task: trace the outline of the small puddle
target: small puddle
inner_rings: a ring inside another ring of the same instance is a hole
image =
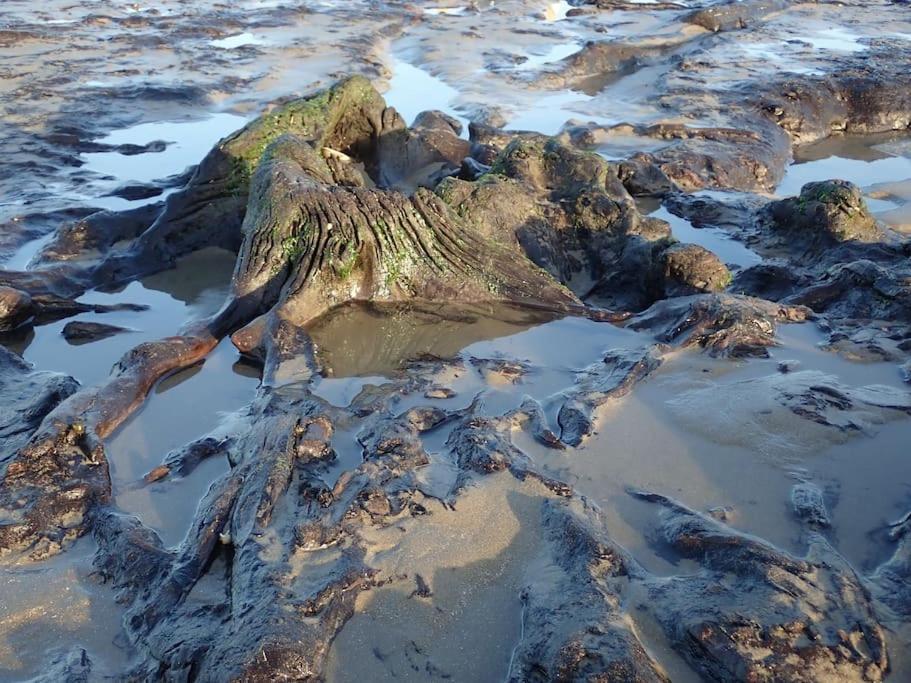
[[[116,293],[89,292],[78,300],[85,303],[108,304],[130,303],[150,306],[147,311],[119,311],[107,313],[88,313],[37,327],[24,336],[11,340],[10,347],[41,369],[61,372],[73,376],[85,386],[93,385],[107,378],[113,365],[125,353],[141,342],[156,340],[176,334],[184,322],[210,315],[220,308],[228,293],[235,260],[234,253],[219,249],[204,249],[181,260],[177,268],[133,282]],[[130,331],[90,343],[71,345],[61,336],[64,325],[74,321],[96,322],[126,328]]]
[[[263,45],[268,44],[266,40],[251,33],[246,32],[210,41],[209,44],[217,48],[228,50],[251,45]]]
[[[814,48],[820,50],[826,50],[840,52],[858,52],[866,50],[866,46],[859,42],[861,36],[857,35],[842,27],[834,27],[820,30],[812,34],[800,37],[799,40],[808,43]]]
[[[468,6],[455,6],[453,7],[427,7],[423,8],[423,12],[428,15],[435,16],[462,16],[468,13]]]
[[[500,102],[507,121],[506,129],[532,131],[548,135],[557,134],[570,119],[578,119],[608,125],[617,121],[588,111],[585,106],[594,99],[594,94],[574,90],[554,91],[521,91],[503,90]],[[391,69],[393,74],[384,97],[388,105],[394,107],[409,125],[420,112],[438,109],[462,122],[464,129],[463,136],[467,135],[469,119],[461,109],[466,105],[460,90],[422,68],[393,55]],[[540,52],[529,52],[529,59],[516,67],[516,71],[530,71],[564,58],[579,50],[578,43],[557,44]]]
[[[166,546],[174,546],[183,539],[199,503],[213,481],[229,469],[227,461],[218,456],[205,460],[187,477],[145,484],[142,477],[162,463],[169,452],[212,432],[234,412],[249,404],[259,383],[259,374],[256,369],[239,362],[238,353],[226,338],[202,363],[169,376],[159,382],[139,412],[135,413],[105,444],[110,466],[116,506],[123,511],[135,515],[151,528],[158,532]]]
[[[516,68],[519,70],[535,70],[545,65],[551,64],[562,60],[574,54],[579,51],[581,46],[577,43],[574,42],[570,43],[558,44],[538,50],[530,50],[527,54],[527,59]]]
[[[676,216],[665,208],[661,207],[647,215],[667,221],[670,224],[673,236],[681,242],[699,245],[711,251],[724,263],[739,268],[747,268],[761,262],[763,258],[721,228],[707,227],[696,228],[686,219]]]
[[[3,269],[13,271],[22,271],[27,270],[29,265],[34,257],[41,251],[43,247],[51,242],[54,236],[53,231],[49,234],[27,242],[20,247],[15,252],[3,265]]]
[[[453,104],[460,96],[459,91],[427,71],[397,57],[393,57],[391,67],[393,74],[389,81],[389,86],[384,95],[387,105],[395,108],[409,126],[422,111],[438,110],[448,114],[459,120],[463,125],[467,135],[468,119],[457,111]]]
[[[317,357],[332,378],[381,376],[390,377],[400,373],[406,361],[427,356],[452,359],[464,348],[477,341],[510,335],[554,318],[553,314],[505,306],[480,306],[388,307],[355,304],[340,307],[310,326],[308,331],[317,347]]]
[[[548,135],[554,135],[560,132],[568,121],[575,119],[607,125],[615,122],[611,119],[586,113],[585,106],[593,97],[577,91],[562,91],[536,93],[528,104],[511,107],[513,114],[508,120],[507,129],[519,131],[533,131]]]
[[[108,192],[127,182],[142,183],[153,183],[181,173],[200,162],[218,141],[244,126],[248,120],[244,117],[228,113],[218,113],[201,120],[145,123],[110,133],[96,142],[113,146],[126,145],[144,146],[154,142],[164,142],[167,146],[161,151],[128,155],[118,152],[87,153],[82,155],[85,164],[84,169],[115,180]],[[167,193],[144,200],[131,201],[111,196],[91,198],[88,204],[111,210],[122,210],[161,200]]]

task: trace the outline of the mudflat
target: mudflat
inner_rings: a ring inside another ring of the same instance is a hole
[[[911,99],[911,6],[902,0],[804,4],[787,0],[345,2],[285,0],[115,2],[6,0],[0,10],[0,677],[13,681],[382,681],[902,681],[911,678]]]

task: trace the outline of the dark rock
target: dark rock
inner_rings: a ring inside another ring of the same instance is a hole
[[[773,229],[787,234],[788,238],[804,244],[808,248],[821,248],[833,244],[848,241],[873,242],[880,241],[885,237],[866,207],[861,190],[847,181],[832,180],[805,184],[799,196],[769,203],[768,212]]]
[[[667,48],[663,45],[641,44],[629,44],[616,41],[589,41],[577,52],[562,60],[555,65],[535,75],[536,85],[555,89],[559,88],[579,90],[591,95],[601,91],[606,85],[622,76],[632,73],[644,64],[665,52]]]
[[[141,344],[123,356],[113,369],[107,382],[85,389],[54,408],[18,450],[10,452],[5,474],[0,481],[0,504],[9,514],[0,524],[0,551],[37,560],[57,553],[91,529],[93,511],[111,499],[111,483],[103,440],[137,408],[157,381],[165,375],[192,364],[205,356],[218,342],[203,328],[189,334]]]
[[[668,139],[670,144],[651,154],[660,170],[681,189],[691,191],[704,188],[735,189],[745,191],[772,190],[784,173],[790,149],[788,138],[782,131],[764,122],[752,121],[742,129],[732,128],[693,129],[679,125],[659,125],[643,130],[648,136]]]
[[[46,667],[46,671],[23,683],[89,683],[93,680],[92,671],[92,662],[86,650],[82,648],[76,648],[69,652],[56,655],[52,657]]]
[[[546,447],[561,450],[565,449],[566,445],[550,427],[542,405],[536,400],[527,396],[520,406],[507,416],[517,426],[524,427],[536,441]]]
[[[475,181],[491,171],[491,166],[483,164],[470,157],[466,157],[462,162],[461,170],[458,177],[463,180]]]
[[[618,169],[618,177],[632,196],[663,196],[677,189],[675,183],[669,179],[651,154],[638,153],[624,161],[620,162]]]
[[[826,138],[836,133],[866,134],[891,131],[907,126],[907,114],[911,109],[911,93],[909,93],[907,59],[883,59],[901,49],[901,45],[889,39],[879,39],[874,49],[865,51],[854,58],[840,62],[838,68],[822,75],[796,77],[790,74],[759,84],[750,82],[732,90],[730,99],[759,111],[787,133],[795,144],[805,144]]]
[[[663,288],[666,296],[683,296],[697,293],[722,291],[731,281],[731,275],[728,269],[714,253],[700,246],[692,244],[675,244],[664,250],[660,258],[662,273]]]
[[[130,144],[130,143],[119,145],[111,148],[111,151],[118,153],[125,156],[133,156],[150,153],[159,153],[165,151],[169,143],[160,140],[156,140],[143,145]]]
[[[436,385],[427,388],[424,394],[425,398],[434,399],[448,399],[456,396],[456,392],[450,388]]]
[[[665,222],[643,217],[617,175],[617,169],[598,155],[578,151],[556,140],[534,135],[516,136],[507,142],[488,173],[475,184],[450,178],[436,188],[437,194],[483,234],[514,248],[581,296],[592,291],[592,281],[598,283],[595,288],[613,305],[612,293],[621,298],[651,299],[644,293],[638,249],[651,253],[651,242],[667,239],[671,233]]]
[[[807,557],[797,558],[760,539],[742,533],[663,496],[635,491],[636,496],[662,505],[662,534],[671,548],[703,566],[699,571],[685,575],[645,580],[649,586],[648,607],[663,626],[674,647],[696,671],[709,680],[819,680],[831,674],[842,680],[881,681],[889,669],[885,636],[864,583],[848,563],[819,534],[811,535]]]
[[[599,512],[590,505],[549,501],[544,506],[543,517],[546,566],[556,568],[548,582],[530,581],[522,592],[524,611],[522,635],[513,653],[509,681],[513,683],[541,680],[564,681],[623,681],[641,683],[666,683],[669,679],[648,652],[622,615],[622,590],[634,563],[607,538]]]
[[[792,0],[740,0],[742,1],[721,3],[702,9],[694,11],[685,18],[687,22],[697,25],[714,32],[735,30],[749,27],[761,22],[771,15],[787,8],[792,4]]]
[[[5,286],[0,286],[0,333],[6,333],[11,332],[30,324],[36,314],[36,308],[32,299],[26,292]]]
[[[778,371],[783,374],[787,374],[794,371],[798,369],[801,365],[799,361],[792,361],[788,360],[779,362],[777,366]]]
[[[648,349],[616,350],[607,353],[602,362],[593,364],[578,374],[575,387],[568,394],[568,399],[561,407],[558,414],[558,423],[560,427],[560,440],[571,446],[578,446],[593,430],[593,414],[596,409],[611,399],[621,397],[629,393],[636,384],[658,368],[661,363],[657,348]]]
[[[661,342],[678,343],[683,346],[698,345],[713,355],[737,357],[748,356],[768,356],[767,347],[775,345],[775,325],[780,323],[805,321],[809,310],[800,307],[778,305],[760,299],[724,294],[703,294],[660,301],[630,320],[629,327],[638,330],[649,331]]]
[[[906,275],[900,270],[901,265],[886,267],[868,260],[859,260],[833,266],[819,275],[816,282],[785,299],[784,303],[807,306],[817,313],[824,313],[832,319],[852,319],[887,320],[906,323],[911,322],[911,285]]]
[[[766,262],[747,268],[736,275],[731,283],[730,291],[772,301],[780,301],[795,293],[800,286],[805,284],[805,279],[797,269],[779,262]]]
[[[131,330],[122,327],[100,323],[83,321],[74,321],[66,324],[62,330],[62,334],[69,343],[75,345],[88,343],[101,340],[122,333],[130,332]]]
[[[906,623],[911,616],[911,513],[906,513],[903,517],[889,525],[888,539],[895,542],[895,549],[891,558],[885,562],[868,578],[873,594],[897,616],[896,625]]]
[[[411,125],[411,128],[415,130],[434,130],[447,132],[460,136],[463,130],[462,124],[455,118],[443,112],[436,110],[420,112]]]
[[[163,188],[159,186],[148,184],[130,184],[121,186],[115,189],[107,195],[121,198],[129,201],[133,201],[147,199],[163,194]]]
[[[142,234],[161,212],[161,205],[152,204],[120,212],[99,211],[75,221],[63,223],[57,230],[52,240],[40,250],[39,259],[45,262],[52,262],[73,259],[87,252],[99,252],[103,253],[117,243],[136,239]]]
[[[736,120],[741,127],[719,128],[702,128],[673,123],[601,126],[590,124],[567,131],[575,144],[585,147],[600,144],[610,145],[614,135],[626,140],[632,137],[639,138],[647,152],[638,152],[619,164],[619,173],[624,183],[632,194],[661,196],[681,190],[690,191],[705,188],[732,189],[746,191],[771,191],[784,174],[791,150],[790,142],[786,133],[767,121],[744,116]],[[690,201],[701,201],[699,197],[686,197]],[[742,102],[738,102],[731,107],[742,107]]]
[[[0,471],[11,455],[25,444],[47,414],[63,401],[77,391],[79,384],[70,377],[56,373],[31,371],[30,366],[21,358],[0,345]]]

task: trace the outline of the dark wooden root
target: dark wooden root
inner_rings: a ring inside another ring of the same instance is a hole
[[[75,394],[50,413],[26,445],[12,459],[0,484],[0,506],[9,518],[0,527],[0,555],[25,552],[31,559],[38,559],[55,553],[87,531],[91,523],[91,514],[97,504],[108,502],[111,496],[111,483],[103,442],[120,424],[140,406],[155,383],[164,376],[202,360],[217,345],[217,339],[210,334],[204,325],[186,334],[140,345],[129,352],[117,363],[110,378],[104,384]]]

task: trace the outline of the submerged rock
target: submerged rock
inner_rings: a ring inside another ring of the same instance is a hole
[[[100,323],[83,321],[73,321],[64,326],[61,333],[70,344],[82,344],[100,340],[122,333],[130,332],[132,330],[118,326]]]
[[[813,483],[803,482],[792,487],[791,494],[791,502],[796,516],[810,526],[817,528],[826,528],[831,526],[831,521],[826,507],[822,490]]]

